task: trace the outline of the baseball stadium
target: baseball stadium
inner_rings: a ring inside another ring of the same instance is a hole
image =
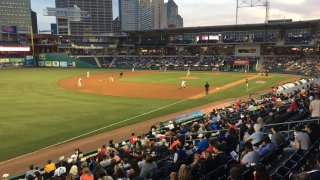
[[[277,180],[306,177],[316,179],[320,163],[319,147],[320,143],[320,79],[320,20],[296,21],[283,21],[279,20],[260,24],[248,24],[148,30],[133,30],[111,36],[82,35],[84,36],[37,34],[16,35],[15,25],[11,27],[12,32],[2,30],[0,44],[0,90],[1,94],[0,133],[0,173],[4,174],[3,179],[83,179],[86,173],[93,175],[94,179],[178,179],[231,179],[267,179]]]

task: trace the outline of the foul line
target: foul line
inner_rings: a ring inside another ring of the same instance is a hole
[[[123,120],[103,127],[97,129],[80,135],[63,141],[46,147],[40,149],[33,152],[22,155],[2,162],[0,162],[0,165],[8,162],[11,161],[24,157],[49,148],[63,144],[77,139],[87,135],[89,135],[104,129],[120,124],[145,115],[150,114],[152,113],[166,108],[183,102],[189,100],[191,100],[194,96],[192,97],[175,102],[162,107],[156,109],[139,115]]]

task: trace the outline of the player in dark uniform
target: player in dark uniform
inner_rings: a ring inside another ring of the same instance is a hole
[[[123,76],[123,72],[120,72],[120,78],[124,77]]]
[[[208,83],[207,81],[204,87],[205,87],[206,94],[210,93],[209,92],[209,87],[210,85]]]

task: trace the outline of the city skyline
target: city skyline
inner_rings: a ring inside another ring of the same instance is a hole
[[[216,1],[210,0],[174,0],[179,7],[179,13],[184,19],[184,27],[190,27],[205,26],[218,25],[235,24],[235,18],[236,0],[230,0]],[[294,21],[316,19],[320,19],[320,13],[317,8],[320,6],[320,1],[316,0],[297,0],[293,1],[289,0],[272,0],[270,10],[270,19],[293,19]],[[50,23],[55,23],[55,17],[47,17],[43,16],[43,10],[47,7],[55,7],[55,0],[31,0],[32,11],[33,9],[38,15],[38,20],[39,30],[46,30],[50,29]],[[265,8],[261,7],[262,8],[243,8],[239,9],[239,14],[238,23],[240,24],[263,23],[265,18]],[[118,16],[118,0],[113,0],[113,20]]]

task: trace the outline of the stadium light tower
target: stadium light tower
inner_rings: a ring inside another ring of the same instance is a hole
[[[69,35],[71,34],[70,29],[70,22],[78,22],[82,20],[83,18],[88,17],[90,16],[89,12],[85,11],[83,11],[78,7],[75,5],[74,7],[68,8],[56,8],[48,7],[45,9],[44,10],[44,16],[56,16],[54,17],[60,18],[67,19],[68,36]]]
[[[238,24],[238,12],[239,8],[254,7],[264,7],[266,8],[265,23],[267,23],[269,19],[269,13],[270,5],[270,1],[268,0],[237,0],[236,13],[236,24]]]

